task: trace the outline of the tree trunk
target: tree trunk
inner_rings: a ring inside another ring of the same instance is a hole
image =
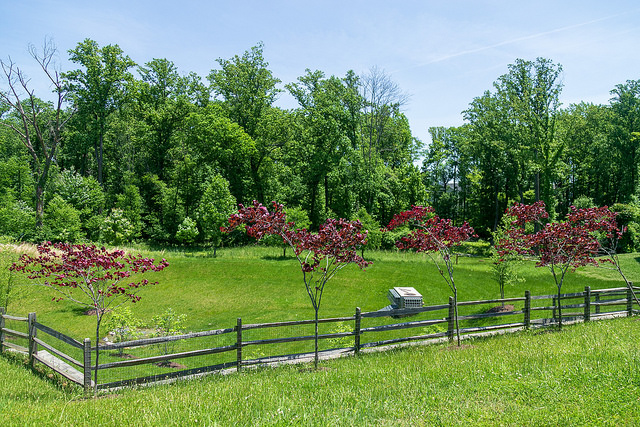
[[[102,315],[100,313],[100,309],[96,307],[97,324],[96,331],[96,338],[95,361],[94,384],[94,394],[97,394],[98,384],[98,373],[99,357],[100,329],[100,324],[102,319]]]
[[[329,190],[328,177],[325,173],[324,180],[324,190],[325,206],[324,213],[325,211],[325,216],[327,216],[329,209]]]
[[[315,346],[314,363],[314,367],[316,371],[318,368],[318,361],[319,357],[318,346],[318,308],[316,308],[315,311]]]
[[[458,315],[457,294],[457,290],[454,286],[454,313],[456,329],[457,340],[457,344],[460,348],[461,344],[460,332]]]
[[[557,299],[558,311],[558,324],[560,331],[562,328],[562,310],[561,293],[561,289],[562,288],[558,287]]]
[[[96,152],[97,172],[97,179],[99,184],[103,187],[103,165],[104,143],[104,123],[100,120],[98,140],[97,146],[95,148]]]
[[[36,221],[35,225],[37,230],[41,229],[43,225],[44,211],[44,204],[43,195],[44,189],[39,183],[36,187],[36,211],[35,213]]]

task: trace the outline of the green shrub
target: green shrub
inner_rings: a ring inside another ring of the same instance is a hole
[[[455,248],[455,252],[463,253],[469,255],[483,257],[487,257],[491,255],[491,246],[489,242],[482,240],[472,241],[463,242],[462,244]]]
[[[27,205],[24,201],[16,200],[11,195],[7,195],[0,200],[0,234],[11,237],[18,240],[28,240],[33,236],[35,227],[35,213],[33,209]]]
[[[106,217],[100,227],[100,237],[103,242],[113,245],[120,245],[133,240],[136,234],[136,229],[132,223],[125,216],[123,211],[117,208],[113,208],[109,216]]]
[[[623,235],[619,243],[618,250],[620,252],[634,252],[640,250],[640,204],[636,201],[628,204],[617,203],[612,206],[611,210],[618,213],[617,220],[619,228],[626,227],[626,231]]]
[[[142,322],[134,317],[129,306],[121,306],[111,312],[109,319],[105,325],[105,326],[114,336],[114,343],[124,342],[136,339],[142,335],[138,332],[138,328],[142,326]],[[122,356],[124,348],[119,348],[118,353]]]
[[[85,177],[71,169],[62,171],[54,180],[53,184],[55,193],[79,212],[82,225],[91,217],[100,213],[104,207],[105,201],[105,196],[102,188],[96,179],[92,177]]]
[[[375,250],[381,248],[382,244],[382,238],[383,232],[379,229],[381,228],[379,222],[374,219],[367,211],[364,207],[361,207],[355,215],[353,219],[361,222],[363,226],[363,230],[367,230],[367,240],[366,249]]]
[[[346,336],[342,337],[329,338],[328,340],[332,348],[346,348],[354,346],[354,336]],[[344,322],[337,322],[331,330],[332,334],[339,333],[354,332],[353,326]]]
[[[196,222],[189,217],[185,217],[181,224],[178,227],[176,234],[176,240],[183,244],[191,244],[195,241],[199,234]]]
[[[155,331],[154,336],[164,337],[169,336],[179,335],[184,332],[184,326],[186,319],[186,315],[177,313],[171,308],[167,308],[163,313],[157,316],[153,317],[152,321],[153,327]],[[175,346],[175,342],[171,342],[162,344],[163,354],[167,354],[172,353]]]
[[[80,212],[67,202],[60,195],[55,195],[49,202],[45,209],[44,222],[42,232],[44,237],[40,240],[46,240],[56,242],[77,242],[82,238]]]

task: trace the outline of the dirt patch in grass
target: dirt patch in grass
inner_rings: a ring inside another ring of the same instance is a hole
[[[462,344],[459,346],[455,344],[454,344],[442,347],[441,351],[455,351],[462,350],[474,347],[473,345],[467,344]]]
[[[176,362],[168,361],[162,361],[164,362],[159,362],[155,364],[155,366],[167,368],[178,369],[185,369],[188,367],[186,366]]]
[[[112,356],[114,357],[118,357],[124,359],[136,359],[139,358],[135,356],[127,353],[121,353],[123,354],[117,353],[113,353]]]
[[[514,305],[509,304],[502,306],[502,305],[489,308],[486,312],[487,313],[498,313],[514,311]]]
[[[90,309],[89,309],[83,312],[83,315],[90,316],[95,316],[97,312],[98,311],[94,308]],[[110,312],[110,310],[108,309],[100,309],[101,314],[104,314]]]
[[[299,372],[320,372],[329,371],[332,369],[327,367],[321,366],[320,366],[316,369],[312,367],[311,367],[299,369]]]

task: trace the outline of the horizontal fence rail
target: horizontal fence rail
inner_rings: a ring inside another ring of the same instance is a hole
[[[584,292],[532,296],[527,290],[524,297],[458,302],[456,307],[464,312],[458,315],[458,321],[465,324],[455,330],[453,298],[446,304],[406,309],[386,309],[363,313],[358,307],[353,316],[318,319],[317,323],[329,328],[332,324],[343,328],[336,331],[288,336],[249,336],[270,331],[283,331],[315,325],[315,320],[287,321],[244,325],[239,317],[234,327],[176,335],[147,338],[103,345],[93,346],[88,338],[81,342],[37,321],[35,312],[25,317],[6,314],[4,308],[0,307],[0,352],[15,351],[28,355],[30,364],[42,363],[88,391],[95,389],[107,389],[174,380],[180,378],[198,376],[233,368],[237,370],[247,366],[308,361],[314,353],[309,351],[290,351],[311,340],[328,341],[330,347],[320,351],[321,358],[338,357],[347,354],[359,354],[362,349],[370,349],[419,341],[428,342],[452,341],[457,332],[468,337],[558,324],[561,309],[563,322],[585,321],[640,313],[640,307],[634,308],[634,293],[639,287],[623,287],[593,290],[586,286]],[[141,352],[131,359],[92,363],[92,353],[97,352],[108,355],[121,354],[124,349]],[[173,372],[159,372],[157,366],[176,360],[191,360],[201,364],[191,368],[184,366]],[[107,375],[108,371],[147,366],[146,374],[123,379]],[[246,353],[253,349],[263,350],[280,345],[290,345],[283,354],[269,355]],[[96,370],[107,378],[97,384],[92,383],[91,376]],[[387,319],[402,319],[408,317],[426,317],[389,323]],[[501,304],[483,312],[481,306]],[[227,353],[230,360],[215,359]],[[173,350],[173,345],[183,345],[180,350]],[[158,348],[165,348],[163,354],[157,354]],[[218,345],[211,345],[215,340],[221,340]]]

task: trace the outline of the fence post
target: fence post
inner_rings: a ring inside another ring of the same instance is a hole
[[[627,317],[631,317],[633,313],[633,295],[632,288],[628,288],[627,291]]]
[[[37,337],[37,330],[35,326],[36,320],[36,314],[37,313],[33,312],[28,314],[28,350],[29,364],[32,368],[35,367],[35,359],[34,355],[37,354],[37,344],[34,339]]]
[[[552,318],[555,322],[556,320],[556,309],[557,305],[556,301],[556,297],[553,297],[552,300],[552,308],[553,306],[552,313]]]
[[[237,327],[236,325],[237,339],[236,347],[237,353],[237,371],[241,371],[242,361],[242,322],[241,318],[237,318]]]
[[[0,307],[0,354],[2,354],[4,350],[5,334],[3,330],[5,326],[5,318],[4,320],[5,309],[4,307]]]
[[[584,295],[584,322],[589,322],[591,319],[591,290],[590,286],[585,286]]]
[[[453,341],[454,336],[455,322],[455,310],[454,299],[451,295],[449,298],[448,322],[448,327],[447,334],[449,341]]]
[[[354,346],[354,354],[357,355],[360,353],[360,341],[361,319],[361,311],[360,307],[356,307],[355,317]]]
[[[85,338],[83,342],[83,383],[85,395],[91,391],[91,341],[89,338]],[[97,383],[96,388],[97,390]]]
[[[531,294],[529,290],[525,290],[524,314],[524,325],[525,329],[530,329],[531,309]]]

